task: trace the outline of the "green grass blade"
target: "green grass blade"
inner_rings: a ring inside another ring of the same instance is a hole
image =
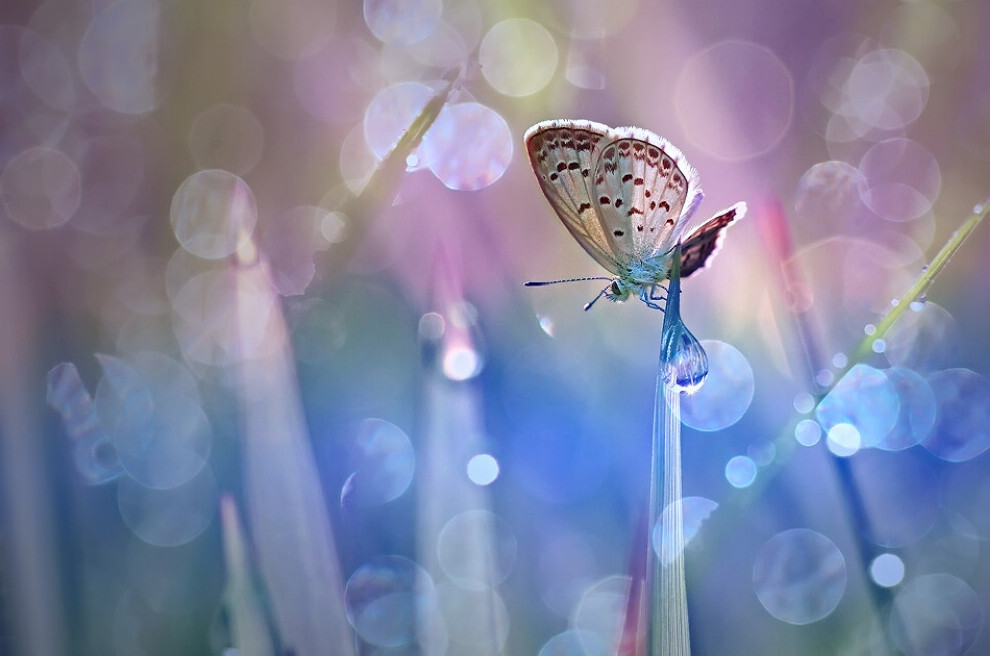
[[[864,361],[872,354],[875,341],[883,338],[892,325],[901,317],[911,304],[923,295],[959,249],[990,211],[990,202],[984,202],[975,207],[973,213],[950,238],[919,277],[876,326],[874,331],[863,339],[846,366],[835,378],[837,380],[854,365]]]

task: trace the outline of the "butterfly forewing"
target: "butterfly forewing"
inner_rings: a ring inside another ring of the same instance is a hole
[[[627,260],[646,259],[666,252],[673,244],[672,235],[684,208],[688,193],[689,181],[674,159],[664,151],[670,145],[654,143],[636,138],[620,138],[605,146],[596,164],[593,197],[614,250],[624,255]]]
[[[726,228],[736,220],[742,218],[746,212],[746,204],[741,202],[720,213],[690,233],[684,240],[681,247],[681,277],[687,277],[699,269],[704,267],[706,263],[720,247]]]
[[[566,227],[584,249],[600,264],[613,273],[618,273],[618,264],[592,198],[593,164],[606,140],[609,127],[588,121],[547,121],[534,126],[527,131],[525,138],[529,158],[544,194]]]

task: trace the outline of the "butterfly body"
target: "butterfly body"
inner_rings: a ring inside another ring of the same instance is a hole
[[[597,122],[574,120],[554,120],[534,124],[525,134],[527,152],[544,194],[567,229],[590,256],[616,277],[586,308],[602,296],[618,302],[636,295],[649,306],[658,309],[656,289],[670,276],[673,248],[682,242],[681,277],[686,277],[703,266],[717,249],[724,229],[746,213],[742,202],[721,213],[684,237],[686,227],[703,196],[697,174],[678,149],[665,139],[645,129],[630,127],[612,128]]]

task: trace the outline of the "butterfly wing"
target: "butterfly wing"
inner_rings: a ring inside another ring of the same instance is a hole
[[[681,277],[687,277],[699,269],[704,267],[707,262],[719,249],[725,231],[732,223],[745,215],[747,207],[743,201],[719,213],[690,233],[682,243],[681,250]]]
[[[544,194],[568,231],[597,262],[612,273],[619,274],[619,263],[614,255],[611,242],[607,237],[591,194],[592,186],[593,162],[608,138],[609,126],[587,121],[554,120],[538,123],[527,130],[524,138],[530,161]]]
[[[592,196],[609,242],[608,248],[623,262],[648,259],[669,251],[702,197],[697,174],[676,147],[652,132],[638,128],[623,127],[610,130],[611,142],[604,146],[595,162]]]

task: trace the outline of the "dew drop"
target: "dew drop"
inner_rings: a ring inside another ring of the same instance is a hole
[[[699,342],[687,328],[681,319],[679,311],[680,287],[677,273],[671,279],[662,330],[660,364],[662,377],[665,384],[681,392],[692,394],[700,388],[708,374],[709,366],[707,354]]]
[[[867,335],[871,335],[875,334],[876,330],[876,327],[872,324],[868,324],[864,326],[864,333]]]
[[[876,353],[883,353],[886,348],[886,342],[882,339],[876,339],[872,344],[872,350]]]
[[[663,370],[663,379],[666,384],[672,386],[679,391],[691,394],[699,389],[707,376],[709,369],[707,354],[700,343],[678,318],[675,324],[670,331],[665,327],[663,332],[661,361]]]

